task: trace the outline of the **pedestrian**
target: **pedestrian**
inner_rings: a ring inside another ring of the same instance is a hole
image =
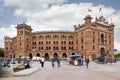
[[[54,67],[55,58],[53,56],[51,60],[52,64],[52,67]]]
[[[57,64],[59,68],[60,66],[60,57],[57,57]]]
[[[44,56],[42,56],[41,61],[41,66],[43,69],[45,60]]]
[[[110,59],[110,63],[112,66],[112,61],[113,61],[111,57]]]
[[[25,70],[26,69],[30,68],[30,66],[29,62],[26,62],[25,66]]]
[[[85,59],[86,65],[87,69],[88,68],[89,62],[89,58],[87,58]]]

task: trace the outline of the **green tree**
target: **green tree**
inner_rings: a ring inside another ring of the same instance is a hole
[[[0,57],[4,57],[4,52],[1,48],[0,51]]]
[[[113,56],[116,58],[120,58],[120,53],[116,54]]]

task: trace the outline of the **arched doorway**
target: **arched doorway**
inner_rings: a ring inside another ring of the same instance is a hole
[[[33,57],[31,53],[30,52],[29,56],[31,60],[32,58]]]
[[[19,55],[19,58],[21,58],[21,55]]]
[[[45,53],[45,60],[49,60],[49,54],[47,53]]]
[[[13,58],[15,58],[15,54],[14,53]]]
[[[70,54],[73,55],[75,55],[75,53]]]
[[[102,47],[100,50],[100,56],[105,56],[105,49]]]
[[[102,62],[104,62],[105,58],[105,49],[102,47],[100,50],[100,56],[99,60]]]
[[[65,53],[63,53],[62,56],[62,58],[67,58],[67,54]]]
[[[40,57],[40,54],[38,53],[37,52],[36,57]]]
[[[53,53],[55,54],[53,55],[55,58],[59,56],[58,55],[57,53]]]

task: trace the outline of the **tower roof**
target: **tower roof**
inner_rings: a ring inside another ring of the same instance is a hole
[[[91,15],[86,15],[84,19],[84,20],[88,19],[92,19]]]
[[[17,27],[16,28],[26,27],[27,29],[31,29],[32,30],[31,26],[30,26],[25,23],[21,23],[23,24],[17,24]]]

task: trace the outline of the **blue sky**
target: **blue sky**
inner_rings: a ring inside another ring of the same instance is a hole
[[[88,2],[86,3],[91,3],[91,2],[95,4],[93,5],[97,5],[102,4],[106,6],[112,7],[116,9],[120,9],[119,5],[120,1],[120,0],[69,0],[70,2],[71,3],[72,2],[73,3],[86,2],[84,3]]]
[[[32,27],[34,31],[53,30],[73,30],[73,25],[76,24],[80,24],[84,23],[84,22],[83,18],[88,14],[87,10],[89,7],[92,11],[93,12],[89,14],[94,18],[100,16],[99,11],[98,11],[101,4],[102,8],[102,11],[103,15],[110,23],[112,18],[112,21],[115,25],[115,48],[119,50],[120,50],[120,31],[119,33],[120,27],[120,22],[119,24],[120,18],[120,8],[119,6],[120,0],[0,0],[0,39],[0,47],[3,47],[4,45],[4,36],[8,35],[9,36],[13,37],[16,36],[16,30],[15,28],[16,24],[25,22],[26,23],[32,26]]]
[[[0,0],[0,8],[1,6],[0,11],[0,26],[6,26],[7,27],[11,24],[15,24],[20,22],[24,22],[28,19],[25,18],[13,16],[15,15],[13,13],[16,8],[15,6],[4,6],[4,2],[5,4],[4,0]],[[92,3],[97,6],[97,5],[102,4],[108,7],[110,7],[120,10],[119,4],[120,2],[120,0],[115,0],[117,1],[111,0],[69,0],[64,3],[67,3],[71,4],[74,3],[81,3],[79,2],[86,3]]]
[[[11,6],[9,7],[4,6],[4,1],[2,0],[0,0],[0,26],[10,27],[9,26],[9,25],[13,24],[27,20],[21,17],[22,18],[19,18],[15,16],[14,15],[13,13],[16,8]]]

